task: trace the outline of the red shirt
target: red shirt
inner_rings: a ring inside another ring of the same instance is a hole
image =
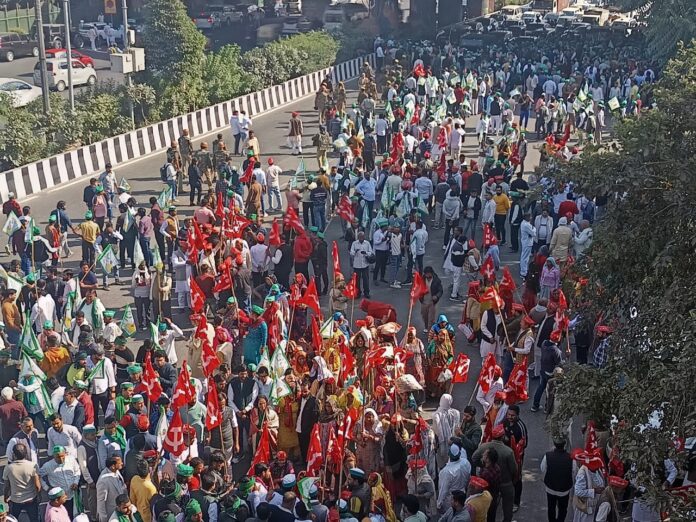
[[[0,406],[0,427],[2,438],[2,440],[7,441],[18,431],[21,419],[27,416],[28,414],[26,409],[22,402],[12,399],[9,401],[4,401]]]
[[[95,425],[95,420],[94,407],[92,402],[91,397],[87,392],[82,392],[78,398],[78,401],[82,404],[84,408],[85,420],[85,425],[90,424]]]
[[[302,234],[295,239],[293,251],[294,257],[295,262],[303,263],[308,262],[310,258],[313,251],[313,247],[310,239],[307,234]]]

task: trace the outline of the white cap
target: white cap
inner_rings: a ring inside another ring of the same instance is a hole
[[[8,386],[9,387],[4,387],[0,393],[3,399],[8,400],[12,399],[13,395],[13,390],[12,388]]]
[[[451,457],[457,458],[459,457],[461,452],[461,448],[456,444],[452,444],[449,449],[449,453]]]

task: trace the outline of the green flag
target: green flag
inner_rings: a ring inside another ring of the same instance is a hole
[[[43,381],[47,380],[46,379],[46,375],[40,368],[37,364],[36,361],[25,353],[21,353],[21,359],[22,365],[20,370],[19,377],[34,376],[38,378]]]
[[[111,244],[108,244],[102,251],[97,258],[97,261],[102,267],[107,274],[111,274],[114,267],[118,265],[118,260],[114,252]]]
[[[283,378],[274,378],[273,383],[270,394],[270,399],[274,405],[277,405],[280,399],[291,394],[292,392],[290,388]]]
[[[21,223],[18,218],[14,213],[15,212],[11,212],[8,216],[5,224],[2,229],[4,233],[10,236],[15,232],[21,228]]]
[[[611,111],[614,111],[620,108],[620,103],[617,97],[612,97],[608,102],[608,106]]]
[[[131,187],[129,183],[127,181],[125,177],[123,177],[118,187],[120,189],[125,192],[129,192],[131,191]]]
[[[274,378],[282,378],[285,372],[290,366],[286,356],[283,350],[279,348],[276,348],[270,361],[270,366],[269,371],[270,375]]]
[[[137,269],[141,263],[145,261],[144,255],[139,240],[136,239],[134,246],[133,260]]]
[[[300,157],[299,163],[291,180],[290,185],[291,188],[297,188],[301,183],[305,183],[307,180],[306,169],[304,159]]]
[[[126,232],[135,224],[135,219],[134,217],[129,210],[127,210],[124,215],[123,227],[123,231]]]
[[[33,231],[35,224],[34,218],[32,217],[31,217],[29,222],[27,225],[25,233],[25,242],[29,243],[30,244],[33,242],[34,238],[34,231]]]
[[[387,102],[385,109],[385,116],[387,120],[390,124],[394,121],[395,121],[395,117],[390,102]]]
[[[316,477],[305,477],[300,479],[297,483],[297,488],[300,495],[302,499],[307,505],[308,509],[311,509],[309,505],[310,497],[310,490],[314,484],[320,481],[320,479]]]
[[[119,325],[124,334],[128,337],[132,337],[136,332],[137,330],[132,310],[129,304],[127,304],[124,310],[124,313]]]
[[[102,379],[105,378],[104,359],[101,359],[92,369],[87,376],[87,382],[91,383],[93,379],[98,378]]]
[[[72,327],[73,314],[74,302],[74,298],[75,294],[73,292],[69,292],[67,298],[64,311],[63,318],[63,326],[64,334],[68,332]]]
[[[264,366],[265,368],[269,369],[269,373],[270,371],[270,360],[267,347],[264,347],[262,351],[261,357],[259,361],[258,367]]]
[[[41,348],[31,325],[29,314],[27,314],[24,324],[19,342],[19,347],[25,354],[39,362],[43,360],[44,356],[43,350]]]
[[[159,248],[157,244],[155,243],[153,247],[152,249],[151,247],[151,253],[153,262],[153,266],[158,270],[162,269],[164,265],[161,256]]]
[[[172,196],[172,191],[170,186],[166,186],[162,191],[158,197],[157,202],[161,209],[165,209],[169,207],[173,199]]]
[[[158,328],[156,324],[150,323],[149,325],[150,335],[150,339],[154,349],[157,350],[161,350],[162,348],[159,342],[159,335]]]

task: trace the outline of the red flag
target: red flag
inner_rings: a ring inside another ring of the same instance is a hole
[[[318,476],[318,473],[323,463],[323,451],[321,445],[320,426],[318,422],[313,426],[307,453],[307,476]]]
[[[168,428],[168,430],[162,445],[164,449],[173,455],[180,456],[185,450],[187,446],[184,440],[184,426],[180,414],[179,408],[175,408],[173,416]]]
[[[463,353],[459,353],[455,359],[451,364],[450,369],[453,375],[452,382],[455,383],[466,383],[468,379],[468,375],[470,364],[470,360],[468,356]]]
[[[194,313],[200,313],[203,311],[205,303],[205,295],[195,280],[195,278],[191,275],[190,280],[191,304],[192,302],[191,308]]]
[[[279,221],[275,218],[272,225],[269,236],[269,246],[275,246],[277,247],[283,244],[282,243]]]
[[[196,330],[194,334],[194,338],[199,340],[204,341],[208,340],[207,327],[208,325],[206,317],[202,315],[199,320],[197,324]]]
[[[497,365],[494,353],[489,353],[484,360],[480,374],[478,379],[478,383],[483,393],[487,393],[495,380],[496,367]]]
[[[587,429],[585,445],[585,451],[589,453],[598,450],[598,444],[595,426],[595,421],[591,420],[587,422]]]
[[[177,409],[188,404],[190,398],[195,397],[196,393],[190,381],[191,380],[187,363],[184,359],[172,397],[172,408]]]
[[[142,378],[142,382],[147,390],[147,394],[150,404],[155,404],[161,395],[163,391],[157,372],[154,369],[152,365],[151,357],[145,357],[145,366]]]
[[[447,141],[446,130],[444,126],[441,126],[439,132],[438,131],[437,141],[439,148],[443,151],[447,149]]]
[[[342,446],[339,442],[334,429],[330,427],[329,432],[328,441],[326,454],[327,454],[329,461],[334,463],[335,465],[339,465],[342,459],[343,450]]]
[[[507,291],[513,293],[517,288],[516,284],[508,266],[504,266],[503,271],[503,276],[499,286],[500,291]]]
[[[528,378],[528,369],[527,358],[525,357],[521,363],[517,363],[514,365],[507,382],[505,390],[507,394],[506,402],[509,404],[514,404],[528,400],[527,382]]]
[[[413,277],[413,282],[410,294],[411,302],[411,306],[418,300],[422,297],[428,292],[428,288],[426,283],[424,279],[418,271],[415,271]]]
[[[303,295],[300,299],[296,301],[296,304],[301,304],[306,306],[314,311],[320,318],[322,317],[318,294],[314,277],[312,277]]]
[[[248,163],[243,175],[238,182],[242,183],[247,183],[251,182],[255,163],[256,163],[257,159],[253,156],[248,158]]]
[[[206,426],[206,430],[210,431],[220,425],[222,421],[222,416],[219,404],[217,389],[215,381],[209,377],[207,399]]]
[[[213,350],[207,338],[202,342],[202,348],[201,359],[203,370],[205,376],[210,378],[215,370],[219,367],[221,363],[216,354]]]
[[[424,448],[423,441],[424,433],[428,432],[429,428],[426,421],[419,415],[418,420],[415,429],[414,434],[409,440],[410,449],[409,450],[409,454],[414,455],[418,455]]]
[[[350,280],[343,291],[343,295],[351,299],[355,299],[357,296],[357,274],[354,272]]]
[[[487,248],[492,244],[493,244],[494,238],[495,237],[493,229],[490,224],[485,224],[484,226],[483,245],[486,249]]]
[[[226,219],[225,218],[225,208],[223,199],[224,199],[222,194],[218,193],[216,197],[217,200],[216,205],[215,215],[222,220]]]
[[[355,214],[349,197],[344,194],[340,199],[336,211],[337,215],[346,221],[350,223],[355,218]]]
[[[193,245],[197,251],[204,250],[205,240],[204,235],[198,223],[194,218],[193,223],[193,230],[189,229],[189,237],[191,237],[191,233],[194,232],[192,239],[193,241]]]
[[[214,286],[213,291],[217,293],[224,291],[232,288],[232,282],[231,282],[229,270],[223,270],[219,275],[219,277]]]
[[[499,309],[504,306],[504,301],[499,295],[495,288],[491,285],[481,296],[481,303],[486,301],[491,303],[495,307]]]
[[[487,256],[482,264],[480,268],[480,272],[484,277],[487,281],[495,281],[495,267],[494,262],[492,256]]]
[[[234,239],[241,238],[243,233],[244,229],[251,224],[251,220],[243,216],[236,214],[228,217],[228,225],[226,229],[224,234],[226,238],[230,239]]]
[[[338,274],[342,274],[337,243],[336,241],[333,241],[332,248],[333,263],[334,271],[334,278]]]
[[[345,336],[339,335],[339,340],[341,363],[341,374],[343,379],[348,376],[352,375],[355,368],[355,359],[353,354],[346,340]]]
[[[440,178],[444,178],[445,177],[446,169],[446,156],[445,149],[441,150],[440,160],[436,168],[436,172],[438,173],[438,177]]]
[[[283,219],[283,224],[285,228],[289,228],[293,230],[298,234],[304,233],[304,227],[297,213],[294,208],[288,207],[285,215]]]
[[[558,294],[558,311],[562,314],[566,311],[568,307],[566,297],[563,291],[559,289]]]
[[[313,315],[311,320],[310,329],[311,327],[312,341],[312,345],[315,349],[317,353],[321,353],[323,348],[322,343],[322,337],[320,332],[320,328],[317,316]]]
[[[338,435],[337,439],[339,447],[342,451],[346,446],[348,441],[354,440],[354,436],[353,431],[356,423],[359,416],[359,412],[357,408],[351,406],[347,411],[341,424],[338,429]]]
[[[270,435],[267,426],[264,426],[257,446],[256,452],[251,462],[249,470],[247,474],[250,476],[254,476],[254,469],[256,465],[261,463],[266,464],[270,464],[271,460]]]

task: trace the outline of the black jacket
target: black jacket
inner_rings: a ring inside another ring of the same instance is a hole
[[[319,416],[319,408],[317,400],[314,396],[309,396],[302,412],[300,423],[301,433],[310,434],[314,425],[318,422]],[[301,401],[300,406],[301,408]]]
[[[443,287],[441,281],[437,275],[438,274],[433,274],[433,279],[430,286],[430,293],[435,301],[439,301],[443,294]],[[421,304],[423,301],[423,297],[421,297],[420,300]]]
[[[173,389],[177,381],[177,372],[175,368],[169,363],[165,363],[162,367],[156,369],[164,392],[167,396],[171,398]]]

